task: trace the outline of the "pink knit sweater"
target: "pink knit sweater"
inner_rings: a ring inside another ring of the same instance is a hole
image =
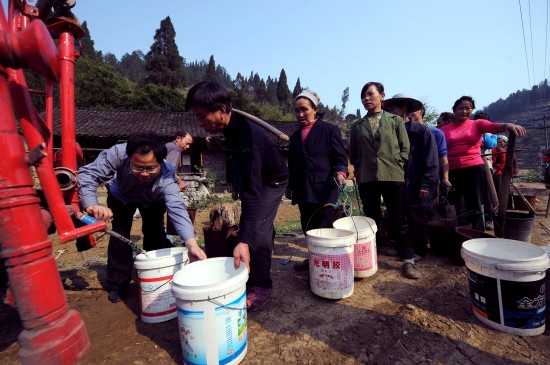
[[[496,123],[481,119],[475,120],[469,119],[459,125],[453,123],[443,126],[441,129],[444,133],[447,144],[449,167],[450,170],[464,168],[484,164],[480,152],[481,138],[483,133],[498,133],[503,123]]]

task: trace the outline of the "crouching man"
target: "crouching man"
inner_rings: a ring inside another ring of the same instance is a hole
[[[206,255],[198,245],[194,235],[194,229],[188,214],[175,177],[174,168],[164,160],[167,153],[165,143],[155,132],[139,132],[131,135],[126,143],[116,145],[100,153],[95,161],[80,168],[78,177],[80,202],[85,211],[96,218],[106,222],[112,221],[112,229],[129,239],[132,225],[134,213],[138,207],[142,217],[143,248],[147,251],[170,247],[171,243],[166,237],[164,226],[164,215],[167,211],[179,235],[187,248],[190,260],[205,259]],[[107,277],[109,285],[109,300],[114,303],[124,298],[130,281],[133,267],[133,255],[131,246],[111,236],[108,247],[108,258]],[[108,188],[107,206],[98,205],[97,186],[110,181]]]

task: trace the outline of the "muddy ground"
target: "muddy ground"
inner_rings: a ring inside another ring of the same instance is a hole
[[[550,329],[541,335],[529,337],[517,336],[497,331],[481,323],[473,316],[469,300],[466,268],[449,263],[447,259],[430,255],[417,265],[423,276],[418,282],[407,279],[400,274],[400,261],[379,254],[379,270],[374,276],[356,281],[353,296],[340,300],[329,300],[318,297],[310,291],[308,272],[294,272],[293,264],[307,256],[307,246],[299,230],[277,236],[272,269],[274,292],[272,300],[261,312],[248,314],[249,349],[242,364],[482,364],[550,364]],[[183,364],[176,319],[156,324],[143,323],[139,318],[138,288],[133,281],[127,300],[111,305],[104,290],[107,237],[98,235],[98,247],[78,254],[73,244],[53,245],[69,306],[78,311],[84,320],[92,347],[80,364]],[[22,327],[16,310],[0,303],[0,364],[18,364],[18,335]],[[538,197],[532,243],[550,246],[550,237],[539,222],[550,228],[550,218],[544,218],[549,191],[541,184],[519,184],[525,192],[537,192]],[[298,219],[297,209],[284,200],[279,210],[276,223],[280,224]],[[196,221],[197,232],[201,232],[202,223],[208,220],[206,210],[199,210]],[[140,221],[136,221],[134,239],[139,240]]]

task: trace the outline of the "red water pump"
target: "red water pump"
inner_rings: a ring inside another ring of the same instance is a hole
[[[52,243],[43,224],[35,224],[49,218],[42,208],[35,189],[30,167],[35,168],[47,205],[47,211],[52,215],[61,242],[65,243],[80,238],[91,241],[90,234],[107,228],[102,221],[76,229],[68,211],[79,212],[76,184],[62,191],[59,184],[59,177],[53,169],[53,84],[60,81],[62,145],[63,151],[61,167],[76,176],[76,149],[74,111],[74,65],[76,57],[74,39],[83,33],[76,20],[72,20],[64,14],[57,18],[48,18],[48,27],[43,21],[52,9],[74,1],[38,1],[35,7],[22,0],[9,0],[7,19],[0,0],[0,157],[0,248],[0,259],[6,267],[11,293],[9,297],[19,312],[24,328],[19,337],[21,363],[26,364],[75,364],[89,350],[90,344],[82,319],[76,311],[69,309],[52,250]],[[22,69],[31,69],[42,75],[46,81],[46,123],[42,120],[33,106]],[[55,34],[59,40],[57,48],[51,34]]]

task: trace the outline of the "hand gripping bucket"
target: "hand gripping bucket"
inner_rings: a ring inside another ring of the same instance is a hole
[[[496,238],[480,238],[463,242],[461,253],[467,266],[470,292],[470,298],[474,315],[482,322],[489,326],[510,334],[526,336],[542,334],[545,329],[546,290],[545,283],[546,270],[550,267],[550,259],[546,253],[541,247],[528,243],[520,241]]]
[[[356,234],[350,231],[331,228],[322,228],[306,231],[306,237],[308,248],[310,286],[313,293],[319,296],[330,299],[341,299],[352,295],[354,288],[354,260],[353,247],[356,241]]]
[[[377,262],[376,235],[377,229],[375,221],[370,218],[362,216],[355,216],[351,217],[346,217],[338,219],[333,223],[333,227],[337,229],[341,229],[350,231],[356,233],[356,241],[354,245],[354,277],[359,278],[365,278],[374,275],[378,269]]]
[[[225,364],[234,365],[241,362],[247,352],[247,321],[246,298],[246,282],[248,278],[248,271],[243,263],[235,270],[233,258],[212,258],[188,264],[175,275],[172,287],[173,294],[176,298],[180,339],[185,364]]]
[[[171,247],[147,252],[147,256],[143,254],[137,255],[134,264],[137,271],[140,289],[140,297],[141,319],[147,323],[156,323],[166,321],[177,317],[176,302],[171,291],[171,286],[173,275],[189,262],[188,257],[187,248],[183,247]]]

